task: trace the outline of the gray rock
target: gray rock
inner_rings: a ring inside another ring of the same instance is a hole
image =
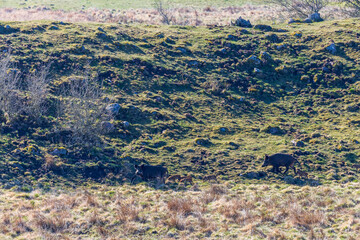
[[[112,130],[113,132],[115,128],[113,124],[108,121],[105,121],[101,122],[101,127],[103,131],[103,132],[108,133],[112,132]]]
[[[271,55],[267,52],[263,51],[260,53],[260,59],[266,61],[268,61],[272,59]]]
[[[130,123],[126,121],[124,121],[123,124],[124,127],[127,128],[130,126]]]
[[[326,50],[332,54],[336,54],[337,51],[335,43],[330,44],[327,48],[326,46]]]
[[[305,143],[303,141],[293,140],[290,142],[295,146],[300,147],[304,147],[305,145]]]
[[[66,155],[67,154],[67,150],[63,148],[58,149],[60,148],[55,148],[54,151],[53,151],[49,154],[60,156],[62,155]]]
[[[309,19],[314,22],[318,22],[323,21],[323,20],[320,15],[320,13],[312,13],[314,14],[310,14],[308,17],[308,19]]]
[[[261,72],[263,71],[258,68],[254,68],[254,73],[256,74],[263,73]]]
[[[257,57],[254,55],[253,55],[248,58],[248,62],[252,64],[259,65],[261,64],[261,60]]]
[[[235,20],[236,21],[231,24],[237,26],[239,27],[250,28],[252,27],[252,25],[249,20],[246,20],[241,17],[239,17],[239,18]]]
[[[117,103],[113,103],[115,104],[111,104],[106,107],[106,109],[109,113],[113,115],[117,115],[119,112],[121,108],[121,106]]]
[[[309,18],[307,18],[302,22],[307,23],[312,23],[313,21]]]

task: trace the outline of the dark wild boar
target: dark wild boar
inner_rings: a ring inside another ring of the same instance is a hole
[[[288,171],[290,167],[293,168],[295,175],[296,173],[296,169],[294,165],[297,161],[298,164],[298,161],[292,156],[287,154],[277,153],[279,154],[274,154],[270,156],[266,155],[265,154],[265,159],[263,163],[262,167],[265,167],[270,165],[273,166],[272,172],[281,172],[279,168],[279,167],[284,166],[287,168],[283,174],[284,174]]]
[[[131,180],[131,183],[133,183],[133,180],[137,177],[135,176],[140,176],[144,181],[148,181],[150,179],[160,179],[162,183],[165,183],[165,178],[167,177],[168,173],[168,172],[167,168],[157,165],[158,166],[146,165],[136,165],[134,166],[136,171],[135,174]]]

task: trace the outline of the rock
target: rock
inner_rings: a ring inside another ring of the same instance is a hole
[[[54,151],[53,151],[49,154],[53,155],[62,156],[67,154],[67,150],[64,148],[55,148]]]
[[[59,30],[59,27],[55,26],[52,26],[48,29],[51,30]]]
[[[178,50],[184,54],[188,53],[187,49],[186,49],[182,47],[178,47],[177,50]]]
[[[279,35],[273,34],[269,34],[265,36],[267,40],[268,40],[273,43],[280,43],[281,41],[281,39],[277,36]]]
[[[290,18],[288,22],[288,24],[296,23],[294,22],[296,21],[292,18]]]
[[[269,134],[276,135],[283,134],[283,130],[282,130],[278,127],[269,127],[266,132],[271,133]]]
[[[113,132],[115,128],[113,124],[108,121],[105,121],[101,122],[101,127],[103,131],[103,132],[108,133],[112,132],[112,130]]]
[[[259,74],[262,73],[262,70],[258,69],[259,68],[254,68],[254,72],[255,74]]]
[[[0,24],[0,34],[9,34],[19,31],[19,29],[17,29],[13,28],[9,25],[4,26]]]
[[[218,130],[222,133],[224,133],[228,132],[228,129],[224,127],[222,127]]]
[[[330,69],[328,67],[324,66],[322,69],[322,71],[326,73],[330,72]]]
[[[307,18],[302,22],[307,23],[312,23],[312,20],[309,18]]]
[[[336,54],[337,51],[335,43],[330,44],[327,48],[326,46],[326,50],[332,54]]]
[[[128,128],[130,125],[130,123],[126,121],[124,121],[123,124],[124,128]]]
[[[312,13],[314,14],[310,14],[307,19],[308,19],[314,22],[318,22],[323,21],[323,20],[320,15],[320,13]]]
[[[119,112],[121,108],[121,106],[117,103],[113,103],[115,104],[111,104],[106,107],[106,109],[109,113],[113,115],[117,115]]]
[[[236,41],[239,39],[235,36],[230,34],[227,36],[227,39],[232,41]]]
[[[276,49],[280,51],[281,50],[285,49],[287,46],[287,44],[278,44],[280,45],[276,45]]]
[[[304,147],[305,145],[305,143],[303,141],[293,140],[291,142],[294,146],[299,147]]]
[[[237,27],[251,28],[252,26],[252,25],[249,20],[246,20],[241,17],[240,17],[234,22],[232,22],[232,25],[239,26]]]
[[[247,60],[248,63],[255,65],[259,65],[261,64],[261,60],[257,57],[255,55],[251,55]]]
[[[255,29],[256,29],[267,32],[268,31],[272,31],[272,27],[268,25],[257,24],[259,25],[255,25],[254,28]]]
[[[266,62],[272,60],[272,58],[269,53],[268,53],[264,51],[263,50],[260,54],[260,59]]]

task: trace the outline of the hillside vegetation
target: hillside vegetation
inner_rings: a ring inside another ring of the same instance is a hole
[[[360,121],[359,43],[360,23],[357,18],[308,24],[300,23],[273,26],[257,25],[252,28],[241,28],[233,26],[169,26],[48,22],[4,22],[0,24],[1,77],[6,84],[0,85],[1,126],[0,155],[0,180],[4,189],[0,194],[1,217],[0,232],[5,237],[60,239],[82,235],[92,239],[117,238],[109,233],[124,225],[118,236],[127,237],[142,233],[146,238],[190,236],[197,238],[238,238],[243,232],[255,238],[285,239],[298,237],[317,239],[355,236],[359,229],[359,201],[358,196]],[[170,174],[193,174],[195,183],[193,187],[172,183],[162,187],[153,182],[141,183],[138,177],[132,186],[130,180],[134,173],[134,164],[159,164],[167,167]],[[309,173],[308,178],[298,176],[291,170],[284,176],[261,167],[265,155],[279,152],[293,154],[301,163],[295,167]],[[221,185],[211,185],[202,178],[213,173]],[[179,194],[194,205],[188,207],[181,202],[171,203]],[[22,215],[24,209],[33,213],[30,217]],[[66,215],[55,218],[56,210]],[[216,226],[209,224],[215,221],[224,223]],[[113,215],[113,209],[118,209],[118,215]],[[168,220],[165,212],[172,213]],[[285,209],[290,204],[292,211]]]

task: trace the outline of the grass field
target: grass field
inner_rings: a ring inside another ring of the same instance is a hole
[[[164,239],[358,239],[359,230],[360,104],[360,43],[360,24],[357,18],[308,24],[300,23],[243,28],[232,26],[176,26],[105,23],[73,23],[54,21],[0,22],[0,50],[3,57],[10,53],[9,64],[3,58],[0,63],[0,121],[1,125],[0,152],[0,239]],[[139,177],[131,184],[135,164],[143,163],[166,166],[170,174],[193,175],[195,185],[172,183],[162,186],[155,182],[142,182]],[[300,161],[296,168],[308,173],[307,177],[297,175],[291,170],[285,174],[274,173],[268,168],[261,167],[265,155],[280,152],[292,154]],[[118,103],[120,107],[111,114],[105,108]],[[216,175],[217,183],[204,180],[206,175]],[[49,73],[42,75],[43,66],[48,66]]]
[[[147,8],[153,8],[154,0],[134,0],[130,1],[124,0],[110,0],[106,1],[102,0],[79,0],[75,1],[67,0],[57,0],[53,1],[39,0],[0,0],[0,7],[19,7],[23,8],[28,7],[36,7],[45,6],[54,9],[77,10],[91,8],[89,7],[104,9],[104,8],[120,10],[123,9],[128,9],[132,8],[136,9]],[[204,0],[195,1],[185,0],[182,1],[178,0],[170,0],[172,1],[164,2],[174,7],[186,7],[191,6],[195,7],[202,8],[210,6],[218,7],[239,6],[246,4],[260,4],[264,1],[254,0],[250,1],[236,0],[210,0],[212,1]]]

